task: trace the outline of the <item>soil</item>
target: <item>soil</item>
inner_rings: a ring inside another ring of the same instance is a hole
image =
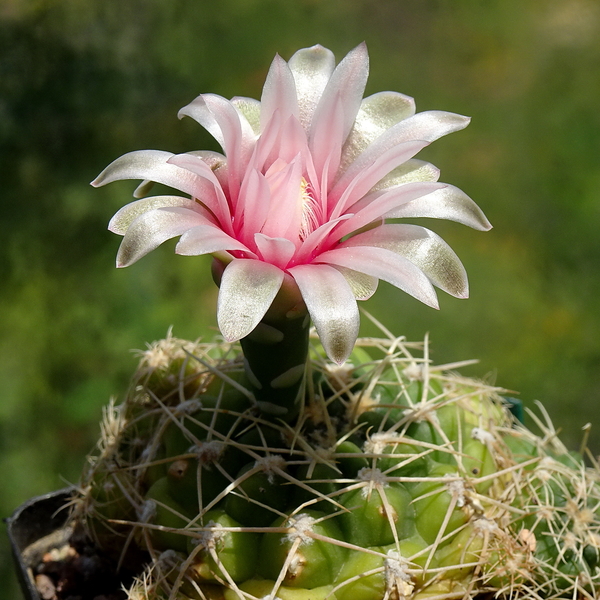
[[[30,566],[30,574],[36,586],[41,600],[126,600],[127,595],[123,588],[131,584],[133,577],[130,573],[118,572],[114,562],[103,555],[89,539],[81,533],[65,528],[40,540],[26,549],[24,556]]]

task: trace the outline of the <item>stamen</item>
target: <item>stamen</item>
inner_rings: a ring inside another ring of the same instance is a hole
[[[320,225],[320,210],[316,200],[312,185],[303,177],[301,181],[300,194],[299,198],[301,209],[301,219],[299,236],[302,241]]]

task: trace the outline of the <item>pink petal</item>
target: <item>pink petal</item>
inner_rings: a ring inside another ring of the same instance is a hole
[[[245,252],[251,257],[256,258],[256,255],[249,250],[245,245],[225,233],[217,227],[210,225],[198,225],[184,232],[176,247],[175,252],[180,255],[193,256],[202,255],[222,251],[229,251],[236,250]]]
[[[354,178],[388,150],[400,144],[417,140],[427,142],[431,142],[443,136],[466,127],[470,121],[467,117],[441,111],[430,111],[419,113],[401,121],[381,135],[360,154],[350,165],[335,184],[333,193],[335,197],[339,197]]]
[[[182,234],[189,229],[198,225],[211,225],[208,221],[196,211],[185,208],[160,208],[143,213],[135,220],[128,229],[120,246],[117,257],[117,267],[125,267],[132,264],[167,240]]]
[[[236,199],[244,169],[247,164],[256,141],[256,136],[252,128],[246,119],[241,117],[240,113],[230,101],[215,94],[203,94],[197,98],[189,105],[180,110],[179,116],[186,115],[191,116],[207,129],[221,145],[227,157],[228,165],[230,194]]]
[[[323,253],[318,258],[319,262],[328,263],[352,269],[383,280],[401,289],[426,304],[434,308],[439,308],[433,285],[422,271],[407,259],[387,249],[372,247],[362,246],[339,248]]]
[[[261,261],[249,259],[232,260],[223,273],[218,297],[217,310],[217,318],[219,327],[226,341],[236,341],[251,333],[261,320],[271,305],[281,286],[284,276],[284,272],[272,265]]]
[[[385,192],[376,194],[376,198],[367,203],[363,206],[362,202],[355,206],[351,207],[352,211],[356,209],[356,213],[336,230],[336,233],[340,238],[357,230],[380,218],[399,206],[421,196],[426,195],[445,186],[445,184],[434,182],[420,182],[416,183],[409,183]]]
[[[285,121],[291,116],[297,117],[299,112],[294,78],[290,69],[286,62],[278,55],[276,55],[269,70],[263,89],[261,99],[261,129],[265,129],[267,125],[272,118],[276,110],[280,113],[282,120]]]
[[[327,355],[336,363],[341,364],[347,359],[352,350],[359,332],[359,312],[353,292],[343,275],[336,269],[330,266],[313,264],[296,266],[288,270],[295,279]]]
[[[236,212],[234,216],[234,226],[240,238],[248,244],[253,238],[254,233],[261,230],[267,218],[271,204],[271,194],[268,182],[263,174],[252,168],[247,174],[242,184],[240,192],[240,197],[244,199],[244,203],[240,202],[236,205]]]
[[[291,162],[296,156],[300,154],[304,157],[309,157],[310,153],[308,148],[306,134],[300,123],[296,117],[291,116],[284,122],[279,134],[278,143],[276,147],[277,157],[287,162]]]
[[[271,200],[270,209],[261,232],[270,237],[285,237],[298,239],[301,215],[300,197],[302,174],[302,165],[300,160],[296,159],[283,167],[280,171],[276,171],[277,162],[270,168],[274,170],[274,175],[266,174],[271,192]]]
[[[337,227],[340,222],[350,219],[353,215],[349,214],[332,220],[329,220],[312,232],[303,242],[296,254],[295,258],[295,262],[299,263],[306,263],[311,262],[315,255],[318,253],[320,245],[326,245],[332,231]],[[343,236],[338,236],[336,232],[333,237],[335,243]]]
[[[108,226],[109,231],[119,235],[124,235],[132,223],[140,216],[148,211],[160,208],[177,207],[189,209],[198,213],[208,221],[213,217],[204,207],[194,200],[177,196],[154,196],[132,202],[121,208],[111,219]]]
[[[228,161],[229,179],[229,189],[231,197],[236,198],[239,190],[244,169],[250,157],[255,141],[255,135],[246,121],[246,131],[243,130],[242,125],[245,120],[240,119],[240,115],[231,102],[215,94],[204,94],[203,98],[208,108],[214,116],[223,134],[223,148]]]
[[[169,164],[176,165],[196,175],[203,180],[210,184],[210,188],[205,195],[206,200],[204,202],[209,209],[213,212],[221,225],[226,230],[231,231],[231,218],[229,205],[218,180],[211,168],[200,157],[187,153],[185,154],[173,155],[169,160]]]
[[[331,216],[337,216],[341,214],[363,196],[378,182],[386,175],[400,164],[411,158],[429,143],[421,141],[410,141],[394,146],[375,159],[373,163],[366,167],[353,178],[337,200],[337,195],[341,190],[341,186],[336,186],[329,196],[329,204],[335,202],[335,207]]]
[[[332,105],[335,105],[340,97],[342,104],[343,125],[340,132],[341,139],[331,140],[331,145],[343,144],[352,127],[361,103],[368,75],[368,55],[366,45],[362,43],[348,54],[336,67],[329,80],[314,113],[309,136],[310,147],[313,154],[319,153],[323,158],[330,154],[329,149],[317,148],[317,141],[322,141],[318,130],[328,127],[328,123],[332,113]],[[323,163],[314,162],[318,173],[322,170]]]
[[[257,141],[248,165],[247,170],[253,169],[264,172],[269,168],[271,164],[276,158],[276,148],[279,141],[282,125],[281,112],[275,111]]]
[[[283,238],[275,238],[267,236],[261,233],[256,233],[254,237],[257,248],[264,261],[272,264],[284,270],[293,256],[296,249],[295,245],[290,240]]]
[[[339,93],[331,103],[326,104],[320,115],[322,124],[319,128],[314,130],[310,144],[311,154],[319,181],[319,186],[322,191],[327,190],[328,182],[332,182],[340,164],[342,146],[345,138],[345,129],[343,99]]]

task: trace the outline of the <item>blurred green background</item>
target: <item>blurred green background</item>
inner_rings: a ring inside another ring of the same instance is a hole
[[[0,163],[2,199],[0,230],[0,515],[6,516],[28,497],[73,483],[96,439],[103,404],[124,390],[135,361],[130,350],[164,335],[171,324],[179,337],[211,336],[214,331],[216,291],[208,275],[209,260],[173,256],[171,243],[130,268],[117,271],[113,262],[120,239],[106,231],[107,220],[129,199],[135,184],[127,181],[94,191],[88,184],[106,164],[127,151],[150,148],[179,152],[217,146],[193,120],[177,121],[176,111],[201,92],[259,97],[266,71],[276,51],[286,59],[298,48],[321,42],[340,57],[364,39],[372,57],[368,93],[389,89],[415,96],[419,110],[442,109],[473,116],[469,129],[438,141],[422,155],[442,169],[442,180],[456,184],[476,200],[496,227],[489,233],[476,232],[456,224],[429,222],[459,253],[470,275],[471,299],[462,301],[440,294],[441,312],[433,311],[385,284],[365,307],[394,332],[417,340],[430,332],[433,359],[439,363],[478,357],[480,363],[463,371],[520,392],[528,407],[538,398],[548,407],[569,446],[578,447],[583,425],[600,417],[600,104],[600,4],[595,0],[222,0],[3,0],[0,6]],[[5,536],[0,537],[0,578],[6,598],[17,598]],[[599,426],[590,434],[593,451],[600,452]],[[363,334],[376,333],[364,318]]]

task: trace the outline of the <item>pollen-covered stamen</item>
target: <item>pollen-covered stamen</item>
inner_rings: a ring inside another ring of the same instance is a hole
[[[300,188],[299,199],[301,215],[299,234],[300,241],[304,241],[320,224],[321,212],[320,207],[315,197],[315,192],[312,185],[303,177],[301,181]]]

